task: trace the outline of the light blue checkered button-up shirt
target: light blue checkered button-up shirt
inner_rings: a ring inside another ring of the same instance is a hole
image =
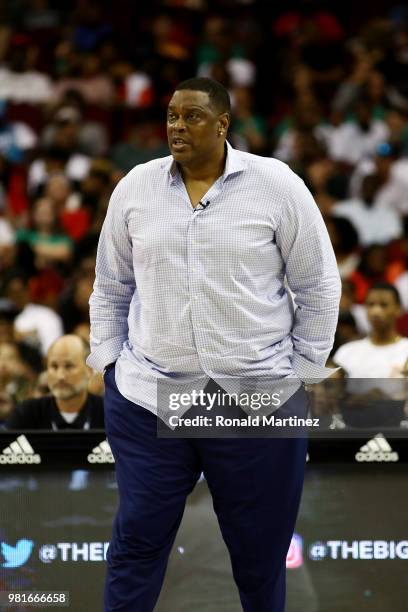
[[[172,155],[137,166],[121,180],[113,193],[99,240],[94,289],[90,299],[91,353],[87,364],[99,371],[117,359],[115,375],[118,388],[125,397],[153,412],[157,411],[157,381],[177,380],[183,383],[202,376],[204,381],[226,377],[268,377],[274,379],[296,378],[298,382],[320,380],[334,371],[323,366],[332,347],[337,322],[341,285],[335,257],[320,211],[302,180],[280,161],[237,151],[228,144],[225,171],[202,198],[203,205],[193,208]],[[295,295],[295,309],[286,284]]]

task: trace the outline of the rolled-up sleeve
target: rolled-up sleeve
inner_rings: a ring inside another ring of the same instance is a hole
[[[309,383],[317,382],[329,376],[336,370],[324,367],[333,345],[337,324],[341,291],[341,282],[335,256],[326,227],[320,212],[311,194],[301,179],[290,171],[289,187],[286,199],[283,205],[280,221],[276,231],[276,242],[280,249],[286,268],[286,276],[289,287],[295,294],[294,299],[297,307],[294,314],[294,322],[291,332],[293,347],[293,357],[292,366],[297,376],[303,381]]]
[[[86,363],[96,371],[102,371],[110,363],[116,360],[120,353],[124,342],[128,337],[128,321],[129,307],[136,290],[132,254],[132,245],[124,215],[127,193],[125,177],[117,186],[111,197],[106,217],[102,228],[98,245],[94,285],[92,294],[89,301],[90,309],[90,322],[91,326],[90,335],[91,353]]]

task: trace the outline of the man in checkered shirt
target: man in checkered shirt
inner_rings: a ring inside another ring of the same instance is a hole
[[[105,373],[105,420],[107,436],[115,459],[120,502],[107,555],[108,567],[105,589],[105,612],[150,612],[158,599],[171,549],[188,497],[203,470],[210,490],[222,534],[230,553],[233,573],[244,612],[283,612],[285,599],[285,562],[299,507],[307,447],[306,437],[267,438],[157,437],[157,424],[167,416],[159,404],[163,385],[176,383],[181,390],[199,382],[202,390],[208,381],[265,380],[290,381],[296,389],[276,413],[307,415],[307,396],[303,383],[323,379],[333,371],[324,367],[334,339],[340,295],[340,282],[335,257],[321,214],[305,185],[286,165],[278,161],[234,150],[226,140],[231,114],[229,95],[223,86],[211,79],[195,78],[179,84],[168,106],[167,128],[170,156],[137,166],[115,187],[99,241],[94,290],[90,302],[92,352],[87,364]],[[295,296],[294,304],[288,286]]]

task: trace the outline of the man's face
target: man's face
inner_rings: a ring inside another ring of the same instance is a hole
[[[368,292],[366,302],[367,314],[369,322],[374,330],[385,331],[393,328],[397,319],[401,312],[400,307],[395,297],[391,291],[382,289],[374,289]]]
[[[61,349],[58,345],[50,349],[47,361],[47,379],[49,388],[54,398],[67,400],[79,395],[87,388],[89,376],[87,367],[85,363],[82,347],[77,345],[70,347],[62,346]]]
[[[22,278],[13,278],[9,283],[7,287],[6,293],[6,297],[9,299],[20,309],[24,308],[28,301],[28,294],[27,287],[24,282]]]
[[[205,91],[180,90],[175,92],[168,106],[167,119],[167,134],[169,147],[174,159],[182,165],[193,165],[209,161],[224,140],[229,121],[227,112],[220,114],[210,101],[209,96]],[[224,137],[218,134],[222,129]]]
[[[19,374],[21,369],[21,361],[18,349],[13,343],[9,342],[0,342],[0,379],[6,379],[11,377],[15,374]]]

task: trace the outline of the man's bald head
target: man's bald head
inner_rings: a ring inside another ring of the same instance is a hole
[[[48,384],[51,392],[57,399],[68,400],[82,396],[84,392],[87,388],[90,375],[90,371],[86,363],[86,359],[89,353],[89,346],[81,337],[71,334],[62,336],[58,339],[50,346],[47,356],[47,364]]]
[[[47,357],[47,361],[50,357],[54,353],[76,354],[85,362],[89,354],[90,350],[89,344],[85,342],[84,339],[77,335],[71,334],[67,334],[62,336],[56,340],[52,343],[48,350]]]

